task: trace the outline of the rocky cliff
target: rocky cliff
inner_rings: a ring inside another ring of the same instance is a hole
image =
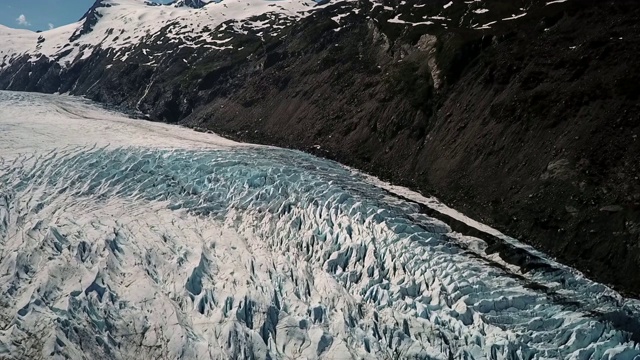
[[[182,6],[150,6],[136,0],[99,1],[82,21],[60,30],[36,34],[0,29],[0,89],[78,94],[159,121],[178,123],[244,140],[300,149],[340,161],[392,181],[439,197],[451,205],[574,266],[594,278],[636,297],[640,292],[640,111],[639,107],[640,79],[636,57],[640,52],[640,7],[635,0],[598,1],[592,0],[545,1],[525,0],[444,1],[440,0],[311,2],[196,2],[198,9]]]

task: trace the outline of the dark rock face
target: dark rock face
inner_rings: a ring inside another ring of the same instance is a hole
[[[233,35],[232,45],[239,50],[214,52],[155,41],[132,48],[128,62],[114,61],[112,53],[102,49],[64,69],[48,59],[16,61],[0,75],[0,89],[80,93],[103,103],[146,114],[151,119],[209,129],[236,139],[296,148],[341,161],[381,177],[438,196],[450,205],[538,248],[629,295],[639,296],[640,280],[640,72],[635,64],[640,50],[640,8],[635,1],[572,1],[548,7],[537,1],[484,1],[504,9],[503,19],[526,5],[529,15],[482,30],[471,30],[473,24],[489,23],[491,18],[469,18],[467,5],[447,9],[452,26],[398,24],[385,21],[395,16],[407,21],[438,15],[447,1],[430,1],[415,11],[415,0],[398,4],[394,14],[385,13],[368,2],[331,5],[312,16],[290,25],[280,35],[263,37],[250,33]],[[163,55],[153,67],[144,51]],[[339,24],[330,18],[340,13],[348,13]],[[357,14],[349,11],[353,5],[361,9]]]
[[[104,7],[110,7],[110,5],[106,3],[102,0],[96,0],[96,1],[89,10],[85,13],[81,19],[83,21],[83,25],[73,34],[69,40],[72,42],[78,40],[81,36],[86,34],[92,31],[93,27],[98,21],[102,17],[97,9]]]
[[[206,3],[200,0],[184,0],[186,6],[187,6],[195,8],[200,8],[206,5]]]
[[[202,1],[203,0],[178,0],[173,3],[174,6],[186,6],[194,8],[200,8],[204,7],[207,3]]]

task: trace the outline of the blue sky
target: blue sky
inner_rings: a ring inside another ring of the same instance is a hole
[[[80,19],[85,12],[86,12],[96,0],[0,0],[0,24],[14,28],[23,28],[33,30],[45,30],[52,26],[56,27],[74,22]]]

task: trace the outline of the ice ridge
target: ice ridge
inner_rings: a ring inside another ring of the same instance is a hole
[[[587,282],[569,286],[580,290],[564,294],[576,301],[557,301],[508,269],[497,267],[480,252],[470,250],[445,223],[421,214],[418,205],[394,198],[338,164],[293,151],[264,148],[208,150],[153,150],[141,148],[91,148],[77,147],[0,162],[0,324],[0,356],[10,355],[19,358],[81,358],[282,359],[291,358],[372,359],[635,359],[640,353],[632,334],[598,314],[624,313],[635,322],[638,318],[635,308],[610,297],[607,287]],[[558,278],[542,273],[533,276],[539,281],[557,282]]]

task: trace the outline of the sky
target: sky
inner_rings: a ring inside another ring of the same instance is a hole
[[[0,0],[0,24],[14,28],[22,28],[35,31],[40,30],[46,30],[50,28],[64,25],[78,21],[83,15],[93,4],[96,0]],[[164,0],[162,2],[168,2]]]

